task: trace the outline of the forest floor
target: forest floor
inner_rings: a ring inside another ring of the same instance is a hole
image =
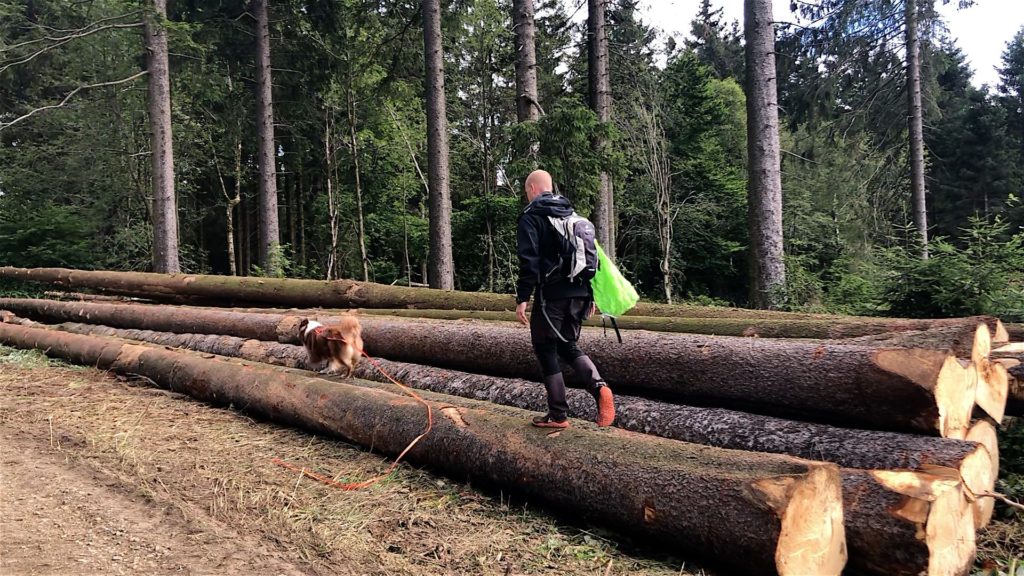
[[[183,396],[101,371],[49,360],[39,354],[0,347],[0,574],[334,574],[338,575],[437,574],[705,574],[698,566],[627,541],[624,537],[550,515],[501,492],[481,490],[405,465],[382,482],[360,491],[342,491],[301,476],[271,462],[275,457],[345,481],[370,478],[385,470],[390,461],[352,445],[251,419],[237,411],[210,407]],[[997,521],[979,535],[979,567],[1022,554],[1023,522]]]

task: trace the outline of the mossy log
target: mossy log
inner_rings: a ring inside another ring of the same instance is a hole
[[[498,410],[464,399],[457,406],[443,400],[447,397],[423,393],[435,416],[433,429],[409,451],[407,458],[460,478],[472,478],[521,491],[547,504],[702,556],[737,572],[765,574],[839,574],[846,560],[840,476],[837,466],[783,456],[719,449],[620,431],[580,426],[554,433],[529,426],[526,411]],[[424,405],[407,396],[287,373],[270,367],[99,336],[88,336],[0,323],[0,344],[43,350],[48,355],[120,373],[140,374],[167,388],[219,405],[244,406],[248,412],[275,421],[346,439],[388,455],[398,455],[425,427]]]
[[[0,277],[49,284],[67,290],[89,290],[156,300],[181,302],[190,297],[220,304],[249,302],[260,305],[337,308],[385,308],[508,311],[515,310],[514,296],[480,292],[465,292],[394,286],[346,280],[330,281],[226,276],[78,270],[59,268],[32,268],[0,267]],[[862,318],[834,315],[752,310],[747,309],[640,302],[627,314],[634,316],[661,316],[685,318],[734,318],[772,320],[823,320],[839,323],[864,322],[868,323],[889,322],[889,331],[924,329],[944,324],[949,320],[925,320]],[[1003,331],[995,331],[998,340]]]

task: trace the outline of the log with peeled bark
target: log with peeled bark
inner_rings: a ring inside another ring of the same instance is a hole
[[[585,329],[582,345],[598,365],[604,378],[616,387],[679,398],[689,402],[860,427],[916,432],[962,439],[974,404],[975,382],[950,354],[931,350],[878,348],[817,341],[798,341],[634,332],[622,343],[600,337],[600,329]],[[506,323],[417,320],[362,316],[363,337],[368,353],[390,359],[496,375],[540,380],[527,329]],[[207,326],[205,330],[185,329],[180,332],[203,332],[272,340],[296,342],[299,317],[162,306],[97,304],[0,299],[0,307],[37,319],[86,321],[124,327],[164,329],[161,324]]]
[[[514,296],[490,293],[450,291],[386,285],[345,280],[329,281],[248,277],[103,271],[89,271],[58,268],[34,268],[0,267],[0,277],[49,284],[66,289],[90,289],[102,292],[165,301],[191,297],[218,302],[248,302],[281,306],[339,308],[353,307],[501,311],[513,311],[515,307]],[[887,323],[887,331],[916,330],[955,323],[959,319],[923,320],[888,318],[863,318],[835,315],[799,313],[688,305],[675,305],[641,302],[627,314],[633,316],[650,316],[798,320],[824,320],[840,323]],[[992,324],[996,342],[1005,331],[996,318],[986,317]]]
[[[998,458],[993,462],[987,441],[981,446],[965,441],[899,433],[851,429],[782,419],[719,408],[704,408],[667,403],[625,395],[616,395],[617,427],[683,441],[741,450],[774,453],[832,462],[846,468],[873,469],[921,469],[930,466],[941,466],[958,470],[967,487],[975,493],[992,491],[998,474]],[[542,386],[529,380],[488,376],[427,366],[376,359],[383,372],[365,360],[356,366],[355,377],[386,383],[385,373],[414,388],[536,411],[546,411],[546,396]],[[52,328],[77,334],[109,336],[137,340],[287,367],[314,370],[321,367],[308,364],[308,355],[302,346],[260,341],[221,335],[179,334],[146,330],[129,330],[78,323],[62,323]],[[568,389],[569,416],[592,421],[596,418],[596,406],[592,396],[584,390]],[[976,426],[988,423],[980,420]]]
[[[837,466],[782,456],[719,449],[625,432],[580,426],[553,433],[528,425],[528,413],[508,408],[492,409],[486,404],[463,399],[454,406],[443,395],[422,393],[435,415],[433,428],[408,453],[406,458],[461,478],[468,477],[521,491],[554,506],[709,558],[736,572],[770,574],[839,574],[845,562],[841,483]],[[42,350],[48,355],[120,373],[140,374],[163,386],[218,405],[245,406],[247,411],[274,421],[340,437],[391,456],[398,454],[425,428],[424,406],[412,398],[377,390],[286,373],[276,368],[112,339],[0,323],[0,343]]]

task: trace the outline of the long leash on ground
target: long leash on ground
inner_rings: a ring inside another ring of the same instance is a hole
[[[427,425],[424,431],[410,442],[407,446],[398,456],[386,472],[376,477],[360,482],[342,483],[314,472],[304,467],[300,467],[275,457],[271,460],[275,464],[331,486],[344,490],[358,490],[376,483],[390,475],[397,467],[405,455],[424,437],[432,430],[433,424],[432,408],[425,400],[409,387],[403,384],[393,377],[372,357],[363,350],[359,349],[360,354],[366,357],[369,361],[382,375],[408,395],[416,400],[426,408],[427,416]],[[344,338],[328,338],[337,341],[344,341]]]

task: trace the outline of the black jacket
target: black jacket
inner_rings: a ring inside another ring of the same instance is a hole
[[[558,250],[561,240],[549,221],[547,216],[566,217],[574,211],[568,199],[548,192],[539,196],[524,209],[519,218],[517,230],[518,255],[520,266],[517,284],[517,303],[527,302],[548,273],[559,264]],[[557,270],[543,286],[541,296],[546,300],[556,300],[580,297],[591,297],[591,290],[589,281],[582,280],[570,281]]]

